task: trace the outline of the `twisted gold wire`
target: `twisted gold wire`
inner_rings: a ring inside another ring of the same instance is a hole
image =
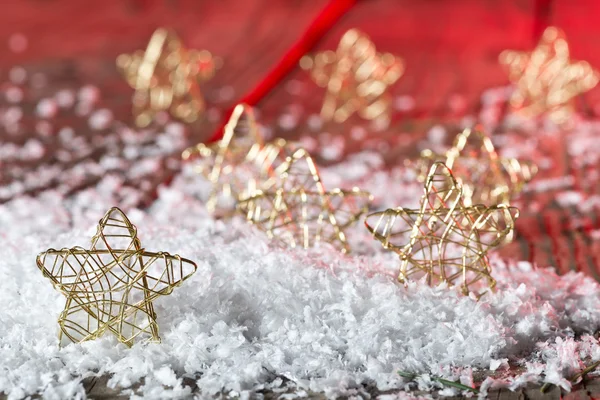
[[[190,260],[164,252],[150,252],[143,249],[137,235],[137,229],[119,208],[111,208],[99,222],[97,233],[92,239],[92,245],[90,251],[79,247],[48,250],[38,255],[36,261],[38,268],[67,299],[64,309],[58,319],[60,329],[59,342],[63,342],[63,336],[74,342],[96,339],[108,331],[114,334],[120,342],[132,347],[135,338],[147,335],[151,341],[160,341],[153,302],[159,296],[169,294],[196,271],[197,265]]]
[[[504,205],[487,206],[483,205],[465,206],[462,199],[462,188],[453,176],[451,171],[444,163],[436,162],[431,167],[425,182],[424,192],[419,209],[407,209],[400,207],[370,214],[365,221],[365,225],[374,238],[381,242],[384,248],[392,250],[400,256],[400,271],[398,276],[399,282],[405,282],[412,278],[419,279],[423,277],[428,285],[437,285],[443,282],[451,286],[460,281],[460,286],[464,294],[468,294],[475,283],[482,280],[486,281],[488,289],[493,289],[496,283],[491,274],[491,269],[487,257],[489,249],[502,244],[514,229],[514,223],[519,214],[518,209]],[[368,220],[375,220],[374,225]],[[485,289],[477,294],[485,293]]]
[[[335,189],[327,192],[322,182],[315,163],[306,150],[297,148],[275,171],[277,178],[269,188],[257,191],[252,195],[239,201],[238,208],[246,217],[248,221],[256,225],[271,238],[286,246],[309,248],[320,242],[327,242],[332,244],[344,253],[350,252],[350,248],[344,230],[356,222],[367,210],[372,197],[369,193],[356,188],[349,190]]]
[[[580,94],[589,90],[596,86],[600,77],[598,71],[585,61],[571,61],[567,42],[564,33],[556,27],[548,27],[544,32],[537,47],[531,52],[508,50],[503,51],[499,57],[500,64],[504,66],[508,73],[509,78],[515,86],[515,90],[510,100],[511,106],[526,116],[535,116],[546,113],[552,121],[558,124],[564,124],[570,120],[574,112],[573,99]]]
[[[357,113],[361,118],[379,121],[383,127],[389,125],[391,109],[391,96],[388,92],[388,88],[400,78],[404,71],[404,65],[401,59],[389,53],[377,53],[375,46],[368,36],[355,29],[351,29],[343,35],[336,51],[327,51],[319,53],[313,57],[305,55],[300,63],[302,68],[309,71],[312,78],[317,85],[326,88],[326,92],[321,112],[322,118],[340,123],[346,121],[352,114]]]
[[[444,154],[438,154],[428,149],[422,151],[420,157],[413,165],[419,181],[425,182],[431,167],[435,161],[442,161],[452,170],[453,175],[462,187],[463,203],[468,206],[475,204],[510,204],[522,190],[524,186],[534,178],[537,173],[538,169],[534,163],[513,158],[502,158],[498,156],[490,137],[486,135],[481,127],[477,126],[473,129],[468,128],[462,131],[456,138],[452,147]]]
[[[217,143],[210,145],[200,143],[195,146],[188,148],[181,154],[184,161],[195,161],[195,170],[213,185],[206,206],[209,211],[214,212],[228,200],[236,200],[241,197],[245,197],[256,190],[264,188],[272,182],[274,166],[278,164],[286,144],[285,140],[279,139],[265,145],[253,112],[252,108],[245,104],[237,104],[224,130],[223,138]],[[242,126],[244,120],[247,126],[244,133]]]
[[[206,51],[187,50],[174,32],[159,27],[152,35],[145,51],[137,51],[131,54],[122,54],[117,59],[117,66],[125,79],[135,91],[133,98],[133,113],[136,124],[141,127],[149,125],[159,111],[168,111],[176,118],[188,123],[196,121],[203,112],[205,105],[198,82],[210,79],[221,62]]]

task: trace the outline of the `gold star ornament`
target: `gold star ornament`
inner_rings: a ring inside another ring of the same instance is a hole
[[[562,124],[568,121],[574,112],[573,98],[595,87],[599,79],[599,73],[588,63],[584,61],[571,61],[568,44],[562,31],[555,27],[550,27],[545,30],[537,47],[531,52],[508,50],[503,51],[499,57],[500,63],[507,69],[509,78],[515,84],[515,90],[510,101],[512,107],[529,117],[546,113],[551,120],[558,124]]]
[[[365,224],[374,237],[381,242],[384,248],[392,250],[400,256],[400,272],[398,278],[401,283],[413,279],[423,279],[428,285],[435,286],[443,282],[450,286],[459,285],[464,294],[473,293],[480,296],[489,289],[493,289],[496,283],[492,276],[487,254],[490,249],[502,243],[513,231],[515,221],[519,213],[516,208],[503,205],[486,206],[482,205],[465,206],[462,199],[462,189],[452,175],[450,169],[440,162],[435,162],[431,168],[425,183],[425,190],[419,209],[407,209],[400,207],[368,215]]]
[[[137,236],[137,230],[121,210],[112,207],[99,222],[97,233],[92,239],[90,251],[79,247],[47,250],[37,256],[37,267],[67,299],[65,307],[58,319],[60,328],[59,343],[66,339],[76,343],[98,338],[107,332],[114,334],[120,342],[132,347],[135,339],[146,338],[156,342],[160,341],[153,302],[157,297],[169,294],[196,271],[196,264],[190,260],[164,252],[150,252],[141,247],[141,243]]]
[[[476,204],[494,205],[499,204],[509,204],[522,190],[525,184],[532,180],[538,170],[536,165],[531,162],[518,160],[514,158],[502,158],[497,153],[490,137],[478,126],[473,129],[467,128],[457,136],[452,147],[444,154],[438,154],[428,149],[421,152],[421,156],[414,164],[419,181],[425,182],[433,162],[442,161],[449,168],[451,168],[454,176],[461,185],[464,204],[468,206]]]
[[[401,59],[389,53],[378,53],[372,41],[366,35],[355,29],[351,29],[343,35],[336,51],[325,51],[317,54],[313,57],[307,55],[301,59],[300,64],[302,68],[309,71],[312,78],[316,84],[327,89],[321,111],[322,118],[340,123],[346,121],[352,114],[356,113],[362,118],[375,121],[382,127],[389,126],[392,96],[387,89],[400,78],[404,71],[404,65]]]
[[[185,150],[182,154],[182,158],[186,161],[193,161],[195,170],[209,181],[212,187],[206,206],[209,211],[214,212],[218,209],[234,209],[234,204],[240,197],[244,197],[258,188],[266,188],[270,184],[274,166],[278,161],[286,141],[281,139],[265,145],[253,112],[252,108],[245,104],[240,104],[235,107],[231,117],[224,129],[223,138],[217,143],[210,145],[200,143]]]
[[[369,193],[356,188],[349,190],[335,189],[329,192],[325,189],[313,160],[304,149],[296,149],[275,171],[277,178],[269,189],[258,190],[250,197],[243,199],[238,203],[238,209],[246,216],[247,220],[266,232],[268,236],[285,246],[309,248],[320,242],[329,242],[345,254],[350,250],[345,231],[350,226],[357,222],[367,210],[372,197]]]
[[[144,127],[150,124],[157,113],[164,111],[168,112],[174,117],[187,123],[195,122],[203,112],[205,107],[204,101],[199,85],[199,81],[205,81],[211,78],[216,70],[220,65],[220,59],[214,57],[207,51],[188,50],[174,33],[164,28],[159,28],[153,34],[145,51],[137,51],[131,54],[122,54],[117,59],[117,66],[127,82],[135,91],[133,98],[133,113],[136,125]]]

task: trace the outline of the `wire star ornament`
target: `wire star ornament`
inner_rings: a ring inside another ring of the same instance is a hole
[[[164,28],[159,28],[153,33],[145,51],[137,51],[131,54],[122,54],[117,59],[117,66],[128,83],[135,91],[133,98],[133,113],[136,125],[143,127],[148,126],[158,112],[167,111],[176,118],[188,123],[196,121],[203,112],[205,107],[204,100],[198,82],[210,79],[220,64],[220,59],[214,57],[207,51],[188,50],[174,33]]]
[[[498,155],[490,137],[478,126],[473,129],[468,128],[462,131],[456,138],[452,147],[444,154],[437,154],[429,149],[421,151],[421,157],[414,163],[419,181],[425,182],[432,164],[437,161],[443,161],[448,168],[452,169],[453,175],[462,187],[463,201],[465,205],[482,204],[490,205],[501,204],[510,204],[515,197],[521,192],[524,186],[534,178],[538,170],[537,166],[531,162],[518,160],[514,158],[503,158]]]
[[[276,170],[277,178],[269,190],[257,190],[252,196],[241,200],[238,204],[238,209],[246,216],[247,220],[266,232],[269,237],[276,240],[284,246],[309,248],[320,242],[330,243],[344,253],[351,251],[344,231],[356,222],[367,210],[372,197],[369,193],[356,188],[349,190],[335,189],[327,192],[322,182],[315,164],[309,154],[303,149],[296,149]]]
[[[302,68],[309,71],[312,78],[318,86],[326,88],[326,93],[321,111],[321,115],[324,120],[332,120],[338,123],[346,121],[352,114],[357,113],[361,118],[377,121],[379,126],[389,126],[392,96],[388,93],[388,88],[400,78],[404,71],[404,64],[401,59],[389,53],[378,53],[372,41],[366,35],[355,29],[351,29],[343,35],[336,51],[325,51],[317,54],[313,57],[307,56],[302,58],[300,64]]]
[[[60,328],[59,343],[66,339],[76,343],[98,338],[108,331],[115,335],[119,341],[131,347],[137,338],[147,338],[152,341],[160,342],[153,302],[156,298],[169,294],[196,271],[196,264],[190,260],[164,252],[150,252],[141,247],[141,243],[137,236],[137,229],[119,208],[111,208],[99,222],[97,232],[92,239],[90,251],[79,247],[47,250],[37,256],[37,267],[67,299],[65,307],[58,319]]]
[[[368,215],[365,224],[374,237],[381,242],[384,248],[392,250],[400,256],[400,272],[397,280],[404,283],[410,279],[424,279],[428,285],[434,286],[444,282],[450,286],[459,284],[463,294],[476,293],[471,289],[480,281],[490,289],[494,288],[496,283],[492,276],[487,254],[490,249],[502,243],[513,231],[515,221],[519,214],[518,209],[504,205],[485,206],[481,205],[465,206],[462,197],[462,189],[447,166],[440,162],[435,162],[431,168],[425,183],[425,190],[419,209],[407,209],[400,207]],[[484,289],[476,295],[482,295],[488,289]]]
[[[511,106],[527,116],[536,116],[546,112],[551,120],[558,124],[562,124],[568,121],[574,112],[573,99],[580,94],[589,90],[597,85],[600,74],[585,61],[571,61],[568,44],[562,31],[555,27],[550,27],[545,30],[537,47],[531,52],[508,50],[503,51],[499,57],[499,62],[508,70],[509,79],[517,86],[510,100]]]
[[[252,108],[245,104],[239,104],[235,108],[224,130],[223,138],[218,142],[212,145],[198,144],[185,150],[181,155],[184,160],[195,160],[195,170],[206,178],[213,185],[206,206],[209,211],[214,212],[219,208],[231,208],[231,202],[246,196],[258,189],[268,187],[272,182],[271,178],[274,166],[280,159],[282,150],[286,143],[283,139],[265,145],[253,112]]]

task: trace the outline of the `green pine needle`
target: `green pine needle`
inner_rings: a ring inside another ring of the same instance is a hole
[[[470,391],[474,393],[480,393],[477,389],[457,382],[444,379],[436,376],[432,376],[431,379],[443,385],[456,388],[462,390]],[[410,380],[415,380],[418,375],[407,372],[401,371],[396,372],[401,376]]]
[[[600,366],[600,361],[598,361],[591,364],[587,367],[575,375],[570,379],[571,383],[575,383],[579,378],[583,378],[586,375],[594,370],[599,366]],[[547,391],[552,384],[547,382],[541,387],[540,391],[543,393],[547,392]]]

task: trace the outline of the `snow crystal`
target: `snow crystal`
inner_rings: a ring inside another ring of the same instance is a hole
[[[287,82],[286,81],[285,87],[286,91],[292,95],[297,96],[298,96],[304,93],[306,86],[305,82],[296,79],[292,79]]]
[[[218,97],[219,101],[226,102],[232,100],[235,94],[235,89],[231,86],[227,85],[222,87],[218,90]]]
[[[399,96],[394,99],[394,106],[396,110],[406,112],[412,110],[415,106],[415,101],[413,97],[406,95],[402,95],[404,96]]]
[[[59,107],[64,108],[69,108],[73,106],[75,102],[75,95],[73,91],[67,89],[64,89],[57,91],[55,95],[55,99]]]
[[[358,141],[362,140],[367,136],[367,132],[365,128],[360,126],[355,126],[350,129],[350,135],[354,140]]]
[[[10,87],[6,89],[5,89],[4,93],[6,100],[10,103],[19,103],[23,100],[24,94],[22,89],[18,87]]]
[[[286,113],[286,114],[281,115],[278,122],[280,127],[285,130],[291,130],[295,128],[298,124],[298,120],[296,116],[290,113]]]
[[[318,131],[322,128],[323,124],[323,121],[320,115],[316,114],[312,114],[308,116],[307,120],[307,124],[310,130],[314,131]]]
[[[79,89],[78,98],[81,103],[90,104],[95,103],[99,99],[100,95],[100,91],[96,86],[90,85],[86,85]]]
[[[3,122],[7,125],[14,124],[21,120],[23,113],[21,108],[17,106],[12,106],[7,109],[3,115]]]
[[[100,109],[93,112],[89,118],[88,122],[90,127],[95,130],[101,130],[105,129],[109,127],[110,122],[112,122],[113,116],[112,112],[108,109]]]
[[[27,49],[28,44],[28,40],[26,36],[21,33],[14,33],[9,36],[8,42],[8,46],[11,51],[15,53],[21,53]]]
[[[321,145],[320,150],[320,154],[323,159],[331,161],[339,160],[343,155],[346,140],[344,136],[338,135],[333,136],[329,135],[322,135],[321,138],[323,138]],[[322,137],[326,136],[326,138]]]
[[[39,72],[32,74],[30,81],[31,82],[31,86],[36,89],[40,89],[46,86],[48,78],[47,79],[46,75],[40,72]]]
[[[19,66],[15,66],[10,69],[9,74],[9,78],[11,82],[18,85],[19,84],[23,84],[25,81],[27,77],[27,73],[25,69],[24,68]]]
[[[58,110],[58,105],[55,100],[51,99],[43,99],[37,104],[36,111],[39,116],[43,118],[51,118],[55,116]]]
[[[53,129],[52,124],[51,124],[47,121],[38,121],[35,126],[35,129],[38,134],[46,137],[52,135]]]

